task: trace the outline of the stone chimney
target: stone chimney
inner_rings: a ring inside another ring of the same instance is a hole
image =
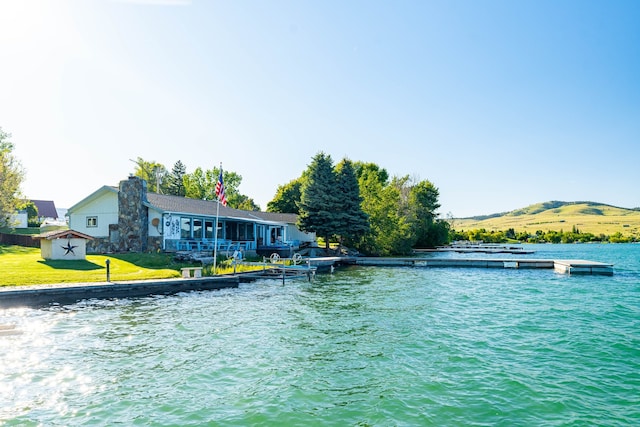
[[[119,185],[118,202],[118,230],[119,238],[116,244],[116,250],[122,252],[128,251],[137,252],[143,252],[147,250],[148,230],[148,209],[144,204],[147,200],[147,184],[145,180],[135,176],[131,176],[126,180],[121,181]]]

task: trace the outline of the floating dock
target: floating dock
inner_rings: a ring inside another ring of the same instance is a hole
[[[397,258],[353,257],[349,258],[337,258],[341,264],[346,264],[368,266],[379,266],[436,267],[481,268],[504,268],[527,269],[551,269],[560,273],[569,274],[613,275],[613,265],[599,262],[583,260],[556,260],[534,259],[482,259],[462,258],[458,259],[446,258],[427,258],[419,257]]]
[[[443,252],[472,253],[481,253],[496,254],[500,253],[517,254],[531,254],[536,251],[532,250],[526,249],[521,246],[517,246],[498,244],[453,244],[451,245],[438,247],[434,249],[415,249],[414,253]]]

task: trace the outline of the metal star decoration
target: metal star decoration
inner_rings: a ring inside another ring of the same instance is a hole
[[[65,251],[65,256],[69,254],[70,253],[75,256],[75,252],[72,250],[78,246],[76,246],[71,245],[70,239],[67,244],[67,246],[61,246]]]

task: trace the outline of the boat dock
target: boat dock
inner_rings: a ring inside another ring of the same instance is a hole
[[[533,254],[535,251],[518,246],[499,244],[464,243],[450,244],[452,245],[438,247],[434,249],[415,249],[414,252],[417,253],[442,252],[473,253],[480,253],[497,254],[501,253],[516,254]]]
[[[517,259],[505,258],[501,259],[459,258],[437,258],[415,257],[394,258],[382,257],[320,257],[318,258],[307,258],[299,265],[286,266],[275,264],[267,264],[273,275],[283,275],[283,269],[292,270],[287,275],[297,275],[292,271],[298,271],[298,275],[307,275],[310,268],[314,275],[316,270],[330,269],[336,266],[351,265],[386,267],[461,268],[502,268],[525,269],[547,269],[564,274],[613,275],[613,265],[594,261],[582,260],[527,259]]]
[[[355,265],[385,267],[396,266],[436,268],[456,267],[461,268],[503,268],[526,269],[551,269],[559,273],[570,274],[613,275],[613,265],[599,262],[583,260],[556,260],[534,259],[481,259],[461,258],[457,259],[447,258],[430,258],[416,257],[398,258],[352,257],[350,258],[337,258],[335,263]]]
[[[311,281],[318,269],[332,269],[336,266],[351,265],[381,267],[452,268],[549,269],[561,274],[576,275],[613,275],[613,265],[599,262],[583,260],[508,259],[462,259],[411,257],[401,258],[369,257],[323,257],[305,259],[302,263],[293,265],[261,263],[265,269],[223,276],[113,282],[56,284],[13,287],[0,287],[0,309],[23,306],[30,307],[41,307],[53,304],[65,305],[88,299],[113,299],[175,294],[183,292],[237,288],[240,282],[252,281],[259,277],[282,278],[283,284],[285,278],[304,277]]]

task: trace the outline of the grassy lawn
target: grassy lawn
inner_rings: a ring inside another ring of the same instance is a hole
[[[6,246],[0,245],[0,286],[28,285],[58,283],[95,282],[106,282],[106,260],[110,259],[110,269],[111,281],[119,281],[172,278],[180,276],[179,269],[186,264],[175,263],[169,254],[124,254],[102,255],[87,255],[86,260],[68,261],[47,261],[41,258],[40,249],[17,246]]]
[[[33,235],[40,234],[40,228],[38,227],[31,227],[27,228],[15,228],[17,229],[9,228],[0,228],[0,233],[14,234],[25,235]]]
[[[155,254],[139,253],[100,255],[87,255],[86,260],[63,261],[59,260],[45,260],[41,258],[40,249],[8,245],[0,245],[0,286],[10,286],[64,283],[79,283],[106,282],[106,260],[110,259],[110,280],[113,282],[135,280],[177,278],[181,276],[179,268],[195,265],[175,262],[171,254],[159,253]],[[216,270],[217,275],[230,274],[235,270],[229,261],[221,261]],[[235,271],[240,272],[262,270],[263,266],[255,266],[239,265]],[[203,269],[203,276],[212,276],[212,266],[208,266]]]

